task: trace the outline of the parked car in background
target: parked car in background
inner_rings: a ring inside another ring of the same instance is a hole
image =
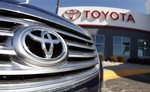
[[[3,92],[9,91],[12,92],[68,92],[96,92],[100,91],[102,80],[102,66],[99,60],[95,46],[90,35],[85,31],[81,28],[61,18],[56,15],[51,13],[27,4],[22,4],[16,1],[12,0],[0,0],[0,91]]]

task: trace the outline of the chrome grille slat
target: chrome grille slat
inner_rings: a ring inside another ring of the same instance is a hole
[[[21,19],[12,18],[3,16],[0,16],[0,21],[8,22],[22,25],[26,26],[30,25],[34,24],[33,23],[25,21]]]
[[[94,52],[89,53],[85,52],[74,51],[70,51],[69,54],[69,58],[93,58],[97,56],[97,53],[96,52],[92,53]]]
[[[12,37],[14,34],[14,33],[7,30],[1,30],[0,28],[0,35],[3,36],[8,36]]]
[[[71,37],[84,41],[88,43],[94,44],[92,40],[89,40],[79,36],[65,31],[55,29],[57,30],[54,30],[58,33]],[[70,31],[71,31],[71,30],[70,29]]]
[[[0,46],[0,55],[16,55],[15,51],[13,49],[6,46],[5,47],[5,43],[4,42],[0,42],[1,43]],[[0,29],[0,36],[5,37],[3,36],[8,37],[13,37],[14,36],[14,32],[6,30]],[[5,39],[7,39],[6,37]]]
[[[24,92],[29,91],[29,92],[33,91],[37,92],[36,91],[42,90],[43,91],[45,89],[51,89],[48,91],[56,92],[60,91],[60,90],[56,90],[59,86],[59,88],[64,88],[64,85],[67,90],[68,86],[69,88],[73,86],[72,85],[80,85],[78,84],[83,82],[84,84],[84,81],[91,80],[91,78],[98,76],[99,68],[99,66],[97,65],[91,69],[88,69],[84,71],[82,71],[78,73],[74,73],[69,75],[65,75],[60,77],[56,77],[48,78],[47,80],[47,78],[43,80],[44,79],[40,80],[40,79],[37,81],[33,81],[27,82],[24,80],[26,82],[18,82],[18,81],[14,83],[10,83],[2,84],[0,85],[0,89],[1,91],[20,92]],[[60,85],[61,83],[61,87]],[[71,86],[69,86],[70,84]],[[8,87],[9,85],[9,89]],[[64,89],[61,90],[62,91]],[[38,84],[40,85],[37,85]]]
[[[0,54],[7,55],[16,55],[16,53],[13,49],[5,48],[0,48]]]
[[[92,67],[98,64],[97,60],[95,59],[93,60],[85,61],[77,62],[79,63],[74,62],[70,62],[67,64],[61,67],[56,69],[54,68],[37,68],[36,71],[33,69],[28,68],[24,69],[16,69],[10,70],[14,67],[13,66],[8,64],[4,66],[7,66],[7,70],[5,70],[2,68],[0,68],[0,75],[27,75],[40,74],[55,73],[65,72],[70,71],[78,70],[90,67]],[[77,66],[79,67],[76,67]]]
[[[80,69],[86,68],[94,66],[98,63],[96,59],[92,59],[92,60],[78,61],[80,62],[74,61],[73,61],[67,64],[69,65],[63,67],[67,68],[78,69]],[[83,65],[84,65],[84,66],[83,67]],[[79,67],[76,67],[77,66]]]
[[[91,50],[95,50],[95,47],[93,45],[91,46],[79,43],[70,41],[68,40],[66,40],[67,45],[70,46],[81,48]]]

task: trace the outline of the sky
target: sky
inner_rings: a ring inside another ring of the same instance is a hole
[[[124,9],[128,9],[132,11],[143,13],[147,13],[146,4],[147,0],[60,0],[60,7],[78,6],[95,6],[110,7],[120,8]],[[57,0],[30,0],[29,4],[36,6],[49,11],[55,13],[56,8]]]

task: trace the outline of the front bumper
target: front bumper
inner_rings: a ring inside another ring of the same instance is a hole
[[[57,79],[56,75],[53,79],[51,75],[50,79],[48,76],[43,78],[41,77],[40,79],[39,77],[36,79],[25,78],[19,81],[15,81],[13,80],[12,84],[11,81],[9,83],[1,84],[0,85],[0,90],[3,92],[76,92],[74,91],[81,92],[98,92],[100,85],[99,81],[101,77],[98,76],[101,76],[99,72],[99,65],[98,65],[94,67],[95,68],[85,70],[80,72],[81,73],[77,72],[78,73],[77,75],[74,71],[74,74],[68,74],[64,76],[62,75],[64,74],[60,75]]]

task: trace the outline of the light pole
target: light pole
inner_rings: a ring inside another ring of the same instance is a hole
[[[56,14],[58,14],[59,7],[60,3],[60,0],[57,0],[56,10]]]

